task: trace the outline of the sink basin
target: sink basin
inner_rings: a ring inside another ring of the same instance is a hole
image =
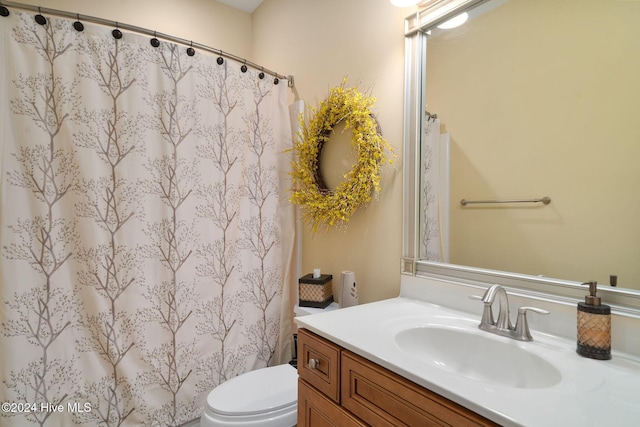
[[[560,382],[562,377],[560,371],[545,359],[523,348],[526,344],[507,338],[502,338],[480,331],[474,331],[442,326],[423,326],[403,330],[397,333],[395,340],[398,347],[404,352],[447,371],[475,380],[508,387],[532,389],[552,387]]]

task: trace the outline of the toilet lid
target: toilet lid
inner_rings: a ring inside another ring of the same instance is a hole
[[[256,370],[235,377],[223,383],[210,392],[207,398],[207,404],[212,411],[224,415],[247,415],[268,412],[283,408],[297,403],[297,370],[289,364],[285,364]]]

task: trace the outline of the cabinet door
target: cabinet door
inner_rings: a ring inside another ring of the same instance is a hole
[[[302,380],[299,380],[298,387],[298,427],[341,427],[364,426],[361,422]]]
[[[496,426],[492,422],[443,397],[429,391],[408,380],[353,353],[343,350],[341,360],[341,402],[343,407],[370,425],[381,426]]]
[[[340,403],[340,386],[339,382],[340,360],[340,347],[304,329],[298,330],[298,372],[300,377],[337,403]]]

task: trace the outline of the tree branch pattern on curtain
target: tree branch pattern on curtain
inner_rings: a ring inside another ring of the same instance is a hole
[[[420,200],[421,220],[420,227],[421,235],[420,258],[431,261],[443,261],[442,254],[442,244],[440,232],[440,224],[439,209],[441,185],[439,181],[440,165],[440,120],[427,115],[424,120],[424,132],[421,147],[421,195]]]
[[[154,49],[144,37],[129,33],[117,41],[106,27],[86,24],[83,32],[74,31],[70,20],[49,18],[46,25],[38,25],[30,14],[12,10],[11,16],[0,18],[1,96],[0,267],[2,400],[24,404],[0,415],[1,425],[179,425],[200,416],[207,393],[218,384],[243,372],[280,362],[278,355],[283,283],[286,272],[283,246],[293,241],[293,236],[282,236],[279,219],[289,207],[276,170],[278,159],[291,144],[285,86],[260,77],[252,70],[242,73],[239,64],[200,54],[190,57],[184,48],[167,42]]]

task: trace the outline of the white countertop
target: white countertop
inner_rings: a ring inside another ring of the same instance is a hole
[[[497,423],[507,426],[590,426],[607,427],[640,425],[640,359],[613,351],[613,360],[603,361],[584,358],[575,353],[576,342],[532,331],[533,342],[522,342],[477,330],[479,319],[468,314],[412,298],[399,297],[382,301],[314,315],[294,318],[297,324],[420,385],[441,395]],[[550,361],[562,374],[562,381],[550,387],[524,389],[471,379],[443,369],[402,350],[395,341],[396,334],[403,329],[434,323],[450,323],[475,333],[488,334],[492,339],[505,340],[510,345],[519,346]]]

